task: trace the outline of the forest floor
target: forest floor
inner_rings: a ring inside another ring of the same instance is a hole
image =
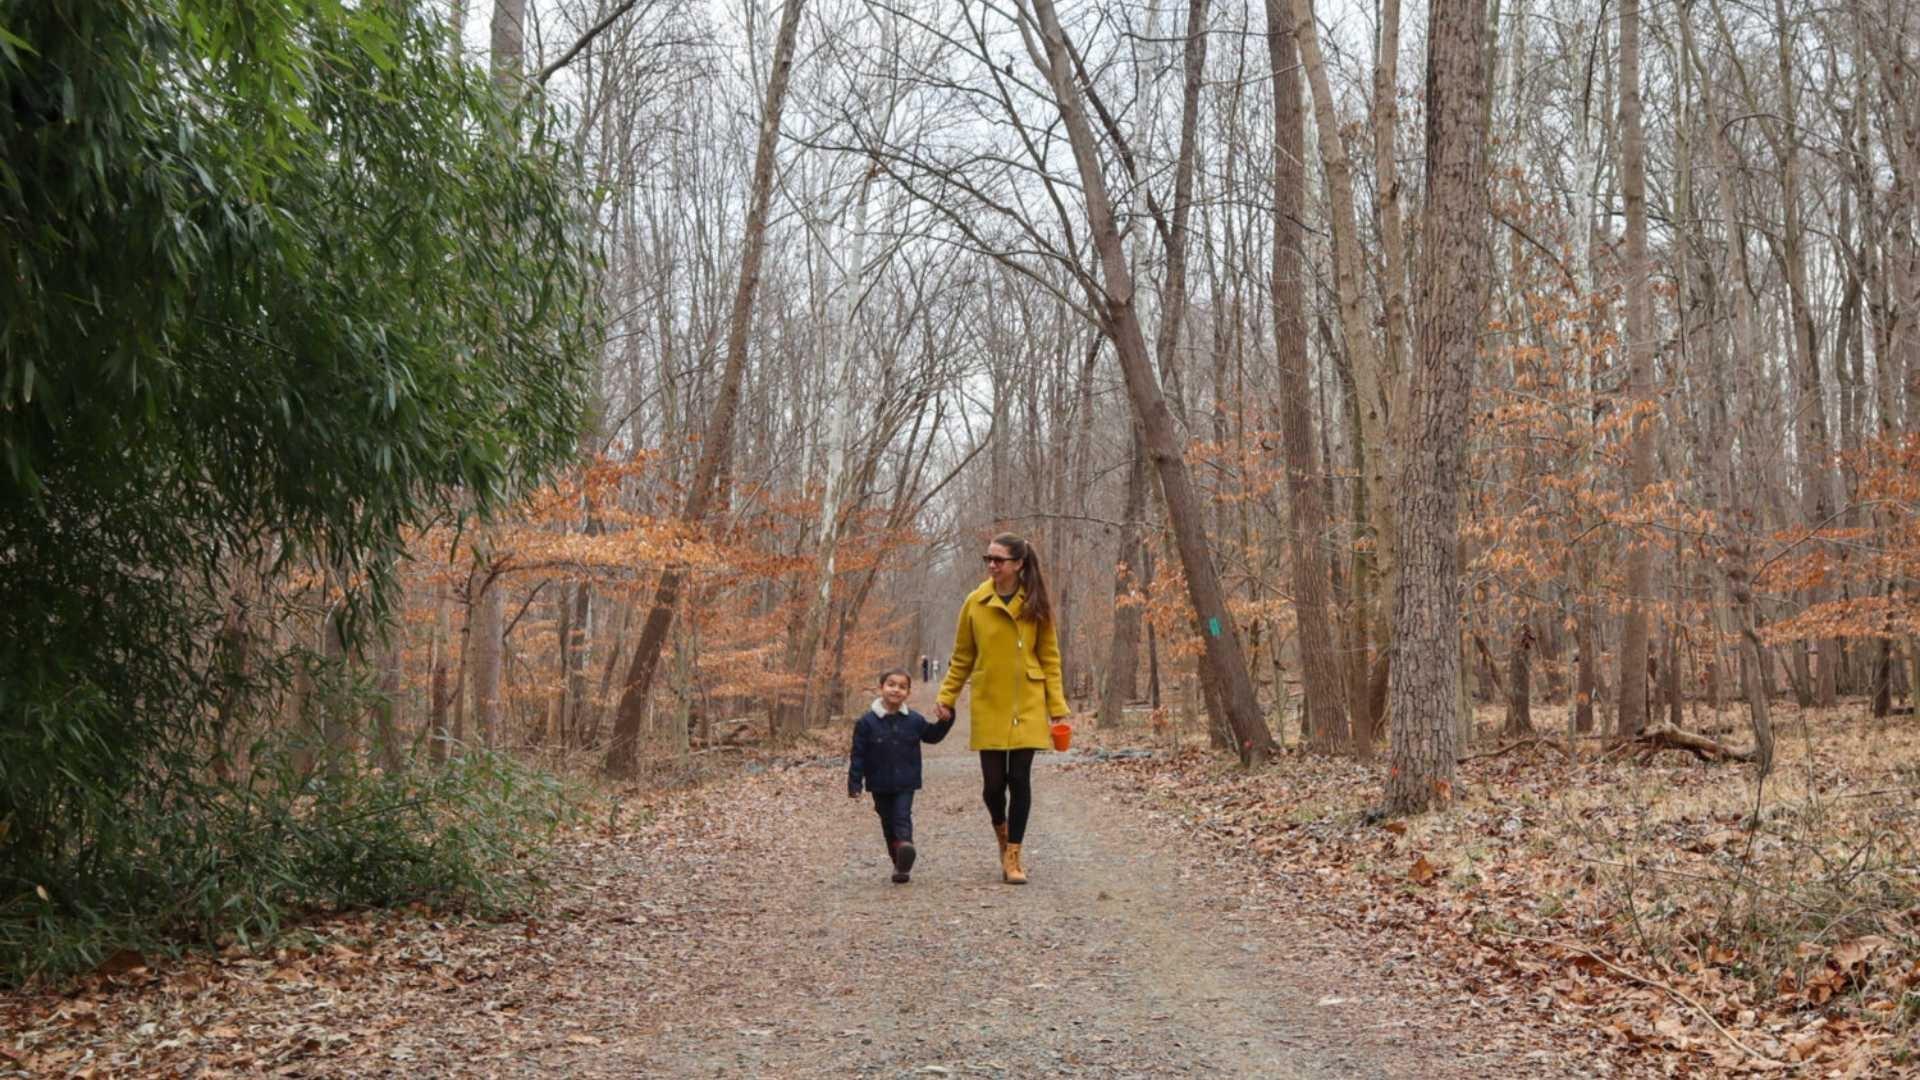
[[[1913,874],[1914,751],[1920,743],[1906,727],[1837,722],[1781,768],[1772,831],[1740,824],[1744,780],[1737,767],[1597,762],[1576,769],[1534,746],[1467,763],[1455,811],[1410,822],[1371,823],[1363,811],[1379,789],[1377,767],[1292,756],[1251,777],[1157,729],[1084,733],[1075,754],[1041,756],[1028,843],[1031,885],[1002,885],[963,725],[930,755],[914,822],[921,858],[910,885],[892,885],[871,803],[846,798],[842,732],[780,757],[750,751],[705,785],[602,805],[596,821],[558,846],[550,904],[530,918],[485,923],[420,909],[326,918],[271,954],[118,959],[75,988],[0,996],[0,1075],[929,1076],[1585,1077],[1734,1074],[1881,1076],[1904,1067],[1915,976],[1913,910],[1861,902],[1801,937],[1778,972],[1767,966],[1765,927],[1704,938],[1712,897],[1732,910],[1744,895],[1709,872],[1714,860],[1745,845],[1745,867],[1758,867],[1825,780],[1820,759],[1872,744],[1884,792],[1846,786],[1821,803],[1830,830],[1860,806],[1879,847],[1853,854],[1853,876]],[[1829,868],[1767,885],[1773,908],[1797,911],[1836,900],[1813,891]],[[1659,863],[1658,850],[1700,863]]]

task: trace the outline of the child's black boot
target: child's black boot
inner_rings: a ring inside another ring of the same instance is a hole
[[[895,883],[908,883],[910,879],[910,871],[915,861],[916,852],[912,842],[900,841],[895,844],[893,851],[893,859],[895,870],[891,880]]]

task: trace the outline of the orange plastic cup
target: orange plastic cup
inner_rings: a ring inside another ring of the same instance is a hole
[[[1065,751],[1069,749],[1072,730],[1072,724],[1062,721],[1053,723],[1050,728],[1054,749],[1058,751]]]

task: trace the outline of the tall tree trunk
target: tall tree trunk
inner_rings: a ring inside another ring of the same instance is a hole
[[[1320,44],[1311,0],[1291,0],[1300,53],[1311,91],[1334,250],[1334,280],[1342,341],[1353,380],[1358,430],[1352,433],[1356,471],[1354,504],[1372,518],[1356,518],[1353,584],[1356,618],[1363,623],[1373,622],[1366,613],[1377,601],[1375,564],[1381,559],[1382,537],[1393,530],[1387,479],[1389,410],[1382,365],[1366,303],[1360,233],[1356,218],[1351,161],[1344,144]],[[1397,196],[1389,192],[1381,195],[1382,227],[1395,261],[1401,261]],[[1378,62],[1393,67],[1384,50],[1397,50],[1398,0],[1387,0],[1392,12],[1383,11],[1382,54]],[[1361,693],[1354,693],[1356,742],[1371,740],[1371,724],[1359,722]],[[1396,344],[1400,335],[1392,320],[1405,315],[1403,299],[1397,313],[1390,304],[1386,315],[1390,337]],[[1393,106],[1389,100],[1381,119],[1391,125]],[[1269,5],[1269,24],[1274,26],[1279,14]],[[1366,670],[1363,654],[1356,661],[1357,671]],[[1383,23],[1390,13],[1395,25],[1390,29]],[[1390,171],[1381,183],[1395,184]],[[1290,67],[1274,69],[1277,79]]]
[[[1535,640],[1530,626],[1523,622],[1516,630],[1509,655],[1508,704],[1504,733],[1515,736],[1532,735],[1535,731],[1531,718],[1531,648]]]
[[[1407,428],[1408,357],[1411,328],[1406,228],[1401,207],[1401,185],[1398,175],[1398,71],[1401,13],[1400,0],[1381,0],[1372,88],[1371,127],[1374,173],[1374,207],[1381,239],[1381,287],[1384,324],[1379,393],[1387,408],[1381,443],[1368,448],[1368,460],[1377,483],[1367,496],[1372,547],[1369,553],[1374,583],[1366,592],[1376,597],[1377,608],[1372,618],[1374,658],[1365,711],[1369,747],[1385,721],[1395,627],[1386,609],[1397,588],[1397,524],[1395,520],[1397,494],[1385,477],[1393,475]]]
[[[1709,384],[1713,406],[1709,425],[1712,441],[1705,470],[1704,494],[1709,506],[1717,510],[1734,538],[1720,546],[1721,587],[1731,601],[1741,692],[1747,698],[1758,760],[1769,764],[1773,750],[1770,710],[1772,656],[1759,642],[1749,571],[1750,542],[1742,538],[1750,529],[1753,499],[1735,476],[1732,439],[1734,411],[1727,406],[1729,397],[1738,398],[1737,425],[1746,432],[1757,430],[1752,413],[1757,407],[1754,393],[1728,392],[1723,365],[1716,354],[1711,362]],[[1734,377],[1736,387],[1750,381],[1755,347],[1754,287],[1749,274],[1746,234],[1733,184],[1737,163],[1715,95],[1716,81],[1694,46],[1690,11],[1681,18],[1681,42],[1692,71],[1698,76],[1718,196],[1725,221],[1727,256],[1735,286],[1731,291],[1732,337],[1729,354],[1741,366]]]
[[[1391,674],[1392,761],[1385,798],[1390,813],[1416,813],[1450,801],[1456,766],[1456,695],[1460,671],[1458,519],[1472,381],[1481,322],[1482,292],[1491,267],[1485,236],[1483,110],[1485,5],[1479,0],[1430,0],[1426,138],[1427,194],[1422,224],[1418,353],[1409,382],[1408,437],[1397,507],[1399,573],[1395,591],[1394,625],[1398,657]]]
[[[1098,146],[1085,113],[1066,38],[1050,0],[1030,0],[1046,55],[1033,57],[1046,75],[1078,168],[1092,237],[1104,272],[1095,299],[1104,329],[1115,343],[1129,395],[1156,468],[1194,612],[1202,633],[1206,674],[1215,683],[1243,765],[1260,764],[1272,750],[1272,737],[1259,711],[1236,628],[1225,606],[1223,591],[1204,530],[1201,510],[1167,404],[1154,373],[1135,304],[1134,280],[1114,214]]]
[[[725,365],[713,413],[704,433],[701,454],[680,520],[691,528],[703,524],[730,451],[745,367],[747,339],[766,244],[765,237],[779,133],[803,0],[785,0],[777,35],[757,143],[740,272],[730,314]],[[609,775],[621,778],[632,777],[637,769],[639,737],[660,654],[672,624],[686,570],[671,565],[662,572],[646,622],[642,628],[618,708],[604,768]]]
[[[517,95],[525,58],[525,30],[526,0],[496,0],[490,26],[491,72],[496,84],[510,95]]]
[[[429,685],[429,760],[434,766],[444,764],[447,759],[452,732],[449,722],[448,711],[452,696],[450,688],[450,654],[453,648],[448,603],[449,586],[442,586],[436,589],[434,648]]]
[[[1641,115],[1640,66],[1640,0],[1620,0],[1620,122],[1622,189],[1625,213],[1625,329],[1629,366],[1626,400],[1633,413],[1630,448],[1629,507],[1644,499],[1654,479],[1654,455],[1659,413],[1652,385],[1653,332],[1645,189],[1645,140]],[[1643,534],[1629,540],[1625,584],[1627,606],[1622,623],[1618,686],[1618,726],[1622,736],[1635,736],[1647,725],[1648,594],[1652,586],[1652,536]]]
[[[1148,702],[1150,709],[1158,711],[1163,703],[1161,668],[1158,646],[1156,625],[1150,621],[1146,621],[1146,649],[1148,668]],[[1155,560],[1151,545],[1142,544],[1144,574],[1141,584],[1143,595],[1149,595],[1154,582]]]
[[[474,570],[470,567],[459,597],[463,613],[459,644],[458,665],[455,670],[450,693],[451,716],[449,753],[463,752],[468,739],[466,712],[468,673],[471,666],[474,613]]]
[[[1682,727],[1684,719],[1684,698],[1681,667],[1682,653],[1679,644],[1679,635],[1675,625],[1669,624],[1666,629],[1666,667],[1664,675],[1664,697],[1668,712],[1667,724],[1676,728]]]
[[[575,584],[568,636],[565,645],[565,702],[557,744],[563,748],[575,745],[587,711],[587,665],[592,645],[592,625],[594,608],[591,583],[585,579]]]
[[[1274,151],[1275,199],[1271,296],[1274,322],[1278,402],[1287,477],[1291,563],[1302,670],[1304,706],[1303,727],[1310,747],[1325,753],[1345,746],[1349,734],[1342,702],[1342,685],[1328,617],[1328,567],[1321,541],[1327,527],[1312,431],[1307,373],[1307,330],[1303,295],[1310,282],[1305,246],[1304,114],[1292,27],[1280,0],[1267,0],[1268,46],[1274,89],[1276,136]],[[1339,139],[1337,129],[1322,128],[1321,143]],[[1311,39],[1310,24],[1302,36]]]
[[[396,716],[402,691],[403,654],[397,628],[394,639],[381,650],[377,688],[378,693],[373,710],[373,733],[375,756],[382,769],[389,773],[397,772],[403,764]]]
[[[1595,639],[1593,606],[1590,600],[1584,600],[1581,605],[1576,633],[1577,649],[1575,692],[1572,714],[1574,730],[1581,735],[1595,731],[1594,703],[1597,692],[1597,643]]]
[[[1179,384],[1179,345],[1188,303],[1186,284],[1187,238],[1196,155],[1197,119],[1207,45],[1205,0],[1190,0],[1182,54],[1182,119],[1173,204],[1154,345],[1160,377],[1168,388],[1168,404],[1174,416],[1184,422]],[[1146,571],[1145,520],[1150,481],[1144,432],[1136,422],[1132,430],[1132,455],[1125,492],[1119,564],[1116,568],[1113,634],[1109,650],[1108,679],[1102,695],[1102,722],[1120,722],[1126,701],[1138,695],[1138,641],[1142,622],[1141,606],[1126,599],[1135,588],[1143,591],[1151,582],[1151,570]],[[1150,139],[1154,117],[1151,80],[1140,85],[1139,99],[1147,110],[1140,120],[1142,137]],[[1134,237],[1134,264],[1144,263],[1148,230],[1139,230]],[[1138,183],[1136,213],[1149,213],[1150,186]],[[1156,7],[1148,12],[1150,37],[1157,20]]]
[[[1727,575],[1737,614],[1743,662],[1741,666],[1746,693],[1750,704],[1750,721],[1755,740],[1755,762],[1762,778],[1770,772],[1773,760],[1774,742],[1770,714],[1770,696],[1764,684],[1763,671],[1772,661],[1758,634],[1750,572],[1750,554],[1745,544],[1739,544],[1729,549]]]
[[[1137,698],[1142,604],[1131,599],[1133,590],[1146,588],[1144,538],[1147,491],[1149,480],[1146,454],[1137,424],[1133,428],[1132,453],[1125,489],[1125,503],[1122,516],[1119,556],[1115,568],[1113,626],[1107,664],[1107,676],[1102,695],[1098,719],[1102,728],[1117,725],[1123,720],[1125,702]]]
[[[1373,82],[1372,129],[1375,210],[1381,237],[1384,329],[1378,393],[1387,410],[1380,443],[1368,448],[1376,483],[1370,495],[1375,564],[1384,588],[1393,589],[1397,528],[1393,520],[1395,498],[1385,478],[1390,474],[1393,456],[1404,439],[1410,326],[1408,257],[1398,174],[1398,64],[1401,12],[1400,0],[1381,0]],[[1377,619],[1382,689],[1374,694],[1384,701],[1385,667],[1391,627],[1388,619]],[[1373,718],[1377,723],[1380,713],[1376,707]]]
[[[501,725],[501,700],[503,643],[502,632],[502,579],[494,571],[491,552],[490,548],[476,553],[476,567],[472,578],[477,590],[472,599],[469,639],[472,659],[472,713],[477,741],[486,748],[495,748]]]

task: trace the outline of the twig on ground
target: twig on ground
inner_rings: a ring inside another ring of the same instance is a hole
[[[1633,972],[1610,961],[1591,950],[1575,943],[1490,928],[1494,933],[1511,938],[1547,945],[1582,954],[1620,976],[1662,992],[1694,1009],[1730,1044],[1753,1059],[1775,1068],[1789,1068],[1790,1064],[1770,1057],[1744,1044],[1719,1022],[1705,1006],[1690,996],[1665,982]]]
[[[1523,747],[1545,745],[1561,753],[1564,757],[1567,753],[1566,749],[1553,739],[1538,736],[1520,739],[1494,750],[1481,753],[1462,756],[1456,759],[1457,764],[1475,760],[1496,758]]]

